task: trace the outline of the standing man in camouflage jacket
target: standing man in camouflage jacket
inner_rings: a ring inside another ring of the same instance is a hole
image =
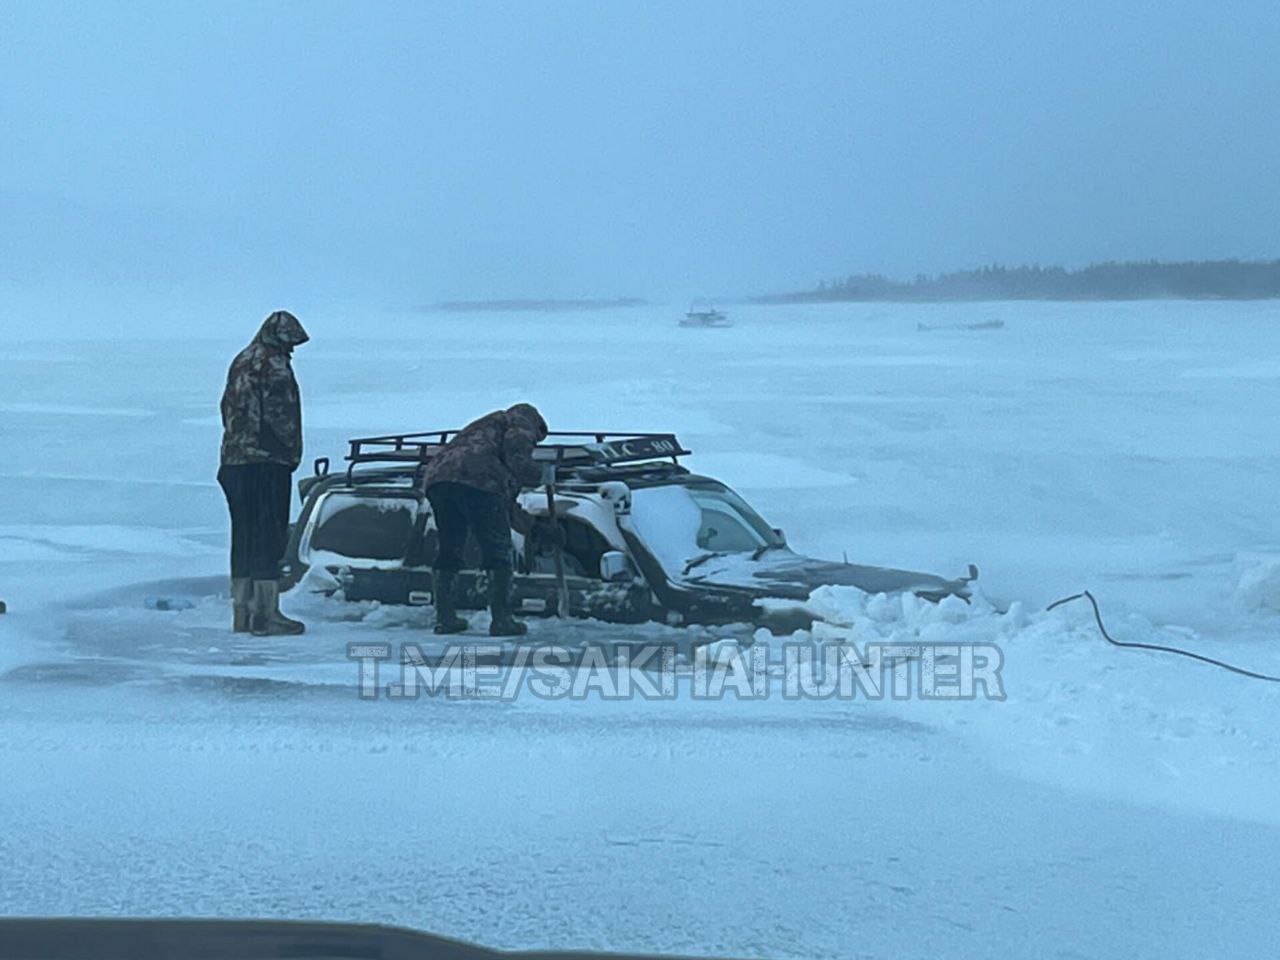
[[[494,636],[518,636],[527,632],[524,624],[514,619],[512,607],[511,521],[517,495],[523,487],[537,485],[542,473],[532,457],[535,446],[547,436],[547,426],[541,414],[531,404],[523,403],[489,414],[463,428],[429,463],[424,477],[439,539],[433,574],[436,614],[435,633],[443,634],[462,633],[469,624],[456,613],[456,575],[462,564],[468,527],[474,532],[488,576],[489,602],[492,618],[489,633]]]
[[[232,361],[220,407],[224,430],[218,479],[227,499],[231,518],[231,575],[234,631],[263,635],[288,635],[304,633],[304,624],[284,616],[279,609],[280,564],[286,545],[291,496],[291,475],[301,462],[302,446],[300,393],[291,365],[292,350],[310,339],[295,316],[285,311],[274,311],[264,322],[251,343]]]

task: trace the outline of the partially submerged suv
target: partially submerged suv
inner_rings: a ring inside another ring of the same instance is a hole
[[[600,434],[553,433],[535,450],[549,484],[520,494],[521,504],[536,520],[528,536],[513,531],[516,605],[525,614],[589,617],[612,622],[745,623],[775,624],[788,604],[759,604],[765,597],[796,601],[786,619],[792,621],[813,589],[825,585],[850,585],[872,594],[909,592],[934,601],[953,595],[967,600],[976,568],[957,580],[895,569],[810,559],[790,550],[781,530],[771,527],[744,499],[718,480],[689,472],[678,460],[689,453],[672,434]],[[312,566],[327,569],[332,590],[351,601],[372,600],[395,604],[431,604],[436,532],[421,482],[425,466],[457,430],[353,439],[343,473],[330,473],[328,459],[317,460],[315,475],[299,482],[303,508],[292,532],[286,562],[294,583]],[[469,542],[466,568],[459,577],[460,607],[482,608],[486,599],[477,549]]]

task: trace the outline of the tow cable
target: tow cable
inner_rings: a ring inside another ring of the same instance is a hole
[[[1118,641],[1109,634],[1102,620],[1098,603],[1090,591],[1086,590],[1079,593],[1055,601],[1046,607],[1046,612],[1083,598],[1088,601],[1092,608],[1095,621],[1101,634],[1106,641],[1115,646],[1124,648],[1141,649],[1178,655],[1219,667],[1243,676],[1264,681],[1280,683],[1280,677],[1248,670],[1201,654],[1170,646],[1129,641]]]

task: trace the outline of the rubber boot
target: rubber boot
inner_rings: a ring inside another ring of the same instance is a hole
[[[433,573],[433,582],[435,613],[434,633],[439,634],[455,634],[465,632],[469,626],[468,621],[459,616],[456,611],[456,571],[435,569]]]
[[[279,608],[279,582],[274,580],[253,580],[253,596],[250,621],[250,632],[257,636],[297,635],[305,632],[305,624],[282,615]]]
[[[495,637],[520,636],[527,634],[527,625],[513,618],[512,585],[513,574],[511,568],[488,569],[489,602],[491,614],[490,635]]]
[[[231,596],[233,608],[233,633],[247,633],[250,629],[251,604],[253,593],[252,581],[247,578],[231,578]]]

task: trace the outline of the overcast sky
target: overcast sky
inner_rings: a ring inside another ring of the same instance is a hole
[[[184,297],[235,290],[418,303],[447,298],[633,295],[669,299],[807,287],[823,277],[868,270],[903,276],[994,261],[1078,264],[1102,258],[1280,257],[1280,2],[1255,2],[1042,2],[530,3],[17,3],[0,0],[0,277],[11,291],[81,287],[165,290]]]

